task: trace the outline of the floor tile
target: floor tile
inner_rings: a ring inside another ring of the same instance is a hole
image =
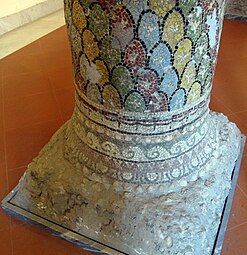
[[[222,42],[223,44],[224,42],[223,40],[233,42],[238,42],[238,41],[242,42],[247,41],[247,27],[245,22],[240,21],[236,20],[231,20],[228,19],[224,20],[224,26],[222,34]],[[236,51],[238,50],[237,48]]]
[[[40,44],[44,51],[51,52],[52,52],[65,48],[69,49],[68,35],[67,34],[66,26],[65,25],[60,28],[58,28],[55,32],[47,34],[47,35],[39,39]]]
[[[247,198],[247,156],[245,155],[242,160],[241,165],[241,166],[238,179],[238,184],[243,192],[244,192]],[[247,214],[246,216],[246,221],[247,219]],[[247,147],[246,148],[247,150]]]
[[[14,169],[9,170],[7,174],[8,176],[8,190],[9,192],[15,188],[18,183],[20,179],[24,173],[27,167],[25,166],[26,167],[22,167]]]
[[[247,212],[247,198],[243,193],[237,186],[234,195],[234,197],[230,214],[230,217],[227,228],[230,229],[246,222],[247,222],[247,216],[246,218]]]
[[[247,125],[246,125],[247,123],[243,122],[242,119],[241,119],[235,114],[231,114],[227,116],[229,120],[237,125],[237,126],[240,130],[242,134],[247,135]]]
[[[13,254],[16,255],[34,255],[32,254],[39,255],[53,255],[57,254],[62,255],[78,255],[82,254],[87,255],[93,255],[87,252],[82,253],[81,249],[71,244],[49,234],[44,231],[32,226],[26,225],[22,225],[24,226],[19,226],[12,229],[13,241]]]
[[[2,85],[3,73],[3,65],[1,60],[0,62],[0,87]]]
[[[13,255],[12,250],[11,233],[10,229],[2,231],[0,231],[0,254],[3,255]]]
[[[37,94],[36,95],[28,96],[17,98],[11,98],[7,99],[4,103],[5,123],[6,130],[10,129],[17,128],[24,126],[29,126],[34,124],[51,120],[56,119],[60,117],[59,111],[53,96],[49,91],[45,93]]]
[[[247,127],[247,111],[242,111],[244,112],[238,112],[234,114],[238,119],[240,119]],[[247,135],[247,132],[244,134]]]
[[[9,55],[8,59],[9,58],[12,56],[12,57],[16,57],[26,55],[24,56],[30,55],[39,54],[41,50],[41,48],[40,41],[38,40],[36,41],[35,41],[29,44],[14,52],[14,54]]]
[[[73,87],[70,87],[54,91],[55,95],[58,105],[58,106],[61,111],[63,118],[63,119],[68,117],[66,116],[71,116],[74,108],[74,89]]]
[[[58,71],[62,68],[67,68],[67,70],[71,70],[71,59],[70,48],[68,42],[68,38],[65,30],[65,26],[57,30],[55,35],[52,33],[48,35],[40,40],[42,51],[44,55],[45,66],[44,69],[48,72],[54,72]],[[56,40],[54,40],[54,36],[56,36]]]
[[[6,195],[7,195],[8,189],[8,183],[7,179],[6,166],[5,164],[1,164],[0,167],[0,202],[2,198]]]
[[[66,123],[71,117],[71,112],[70,114],[64,115],[63,116],[63,123]]]
[[[24,173],[27,167],[21,167],[23,168],[19,168],[8,171],[8,192],[9,192],[15,188],[18,183],[20,179]],[[13,217],[10,218],[10,223],[12,228],[15,227],[26,224],[26,223],[20,220]]]
[[[23,53],[20,49],[20,51],[7,57],[7,58],[2,59],[1,61],[3,65],[3,73],[4,77],[6,76],[23,74],[24,73],[29,73],[35,71],[40,71],[44,69],[44,65],[45,65],[43,53],[41,51],[37,52],[36,51],[29,53],[31,54],[27,54]]]
[[[49,73],[56,72],[57,72],[63,68],[69,70],[71,70],[71,63],[70,56],[67,49],[66,51],[66,49],[61,52],[62,51],[56,51],[52,53],[46,52],[46,55],[44,55],[45,61],[45,65],[44,70]],[[66,55],[67,53],[67,57]]]
[[[35,41],[31,43],[30,44],[25,46],[9,55],[9,56],[2,59],[1,62],[5,64],[2,66],[6,66],[6,62],[7,63],[12,60],[21,58],[24,56],[40,55],[41,51],[40,43],[39,41]],[[0,44],[1,45],[5,48],[5,44],[11,43],[12,42],[7,42],[4,44]],[[4,40],[3,37],[5,36],[1,36],[0,39],[0,41]],[[6,73],[3,75],[11,75]],[[12,38],[9,40],[13,40],[15,38]],[[6,69],[7,68],[3,69],[6,70]]]
[[[3,110],[3,86],[1,82],[0,85],[0,172],[2,172],[4,167],[5,170],[5,151],[4,134],[4,122],[3,115],[4,117]],[[0,76],[0,81],[2,80]]]
[[[3,65],[1,60],[0,63],[0,86],[2,82],[3,72]]]
[[[4,171],[5,171],[5,166],[6,164],[5,159],[5,149],[4,136],[4,132],[3,127],[0,127],[0,173]],[[0,117],[1,119],[1,115],[0,113]],[[0,124],[1,126],[1,122]]]
[[[50,82],[49,79],[46,74],[42,71],[34,71],[29,73],[18,75],[14,75],[8,76],[3,78],[3,92],[5,99],[20,97],[38,94],[46,92],[51,90]]]
[[[211,96],[210,105],[210,109],[213,111],[224,113],[226,115],[232,114],[233,112],[224,105],[216,96],[212,95]]]
[[[247,247],[247,241],[246,243],[247,237],[247,223],[243,225],[231,230],[228,230],[225,237],[222,251],[221,255],[246,255]]]
[[[15,168],[21,167],[27,165],[39,152],[44,145],[48,142],[50,138],[61,125],[61,119],[57,120],[53,120],[35,125],[26,126],[15,129],[10,129],[6,131],[7,153],[7,166],[9,170]]]
[[[225,20],[225,25],[222,34],[221,43],[219,51],[219,59],[222,60],[233,60],[242,58],[247,57],[247,44],[242,42],[247,42],[247,27],[245,23],[244,22],[228,20]]]
[[[5,230],[9,230],[10,228],[10,218],[6,212],[1,208],[0,209],[0,232]],[[2,201],[2,196],[1,199]],[[1,252],[0,254],[2,254]],[[0,246],[1,247],[1,244]],[[1,251],[1,248],[0,249]]]
[[[245,143],[244,151],[243,152],[243,156],[246,157],[247,155],[247,143]]]
[[[222,42],[221,40],[221,45],[219,49],[219,60],[222,61],[233,60],[237,59],[246,58],[247,56],[247,44],[242,42],[244,41],[242,40],[237,40],[231,41],[227,38],[223,38]],[[237,46],[238,50],[236,52],[236,48]]]
[[[70,88],[74,86],[74,84],[72,74],[72,67],[68,68],[69,67],[63,67],[63,66],[53,71],[49,71],[46,73],[49,78],[53,89],[56,90],[57,90],[70,87]]]
[[[216,70],[214,81],[214,85],[212,91],[213,95],[215,96],[234,113],[237,112],[247,110],[247,94],[246,85],[243,81],[247,80],[247,75],[246,68],[247,58],[243,59],[239,59],[238,62],[239,62],[236,66],[236,61],[219,61]]]
[[[0,169],[0,203],[3,199],[8,193],[7,181],[6,170]],[[10,220],[9,216],[5,213],[1,207],[0,208],[0,232],[4,230],[9,229],[10,225]],[[1,242],[0,244],[0,252],[1,250]],[[0,254],[2,254],[1,251]]]

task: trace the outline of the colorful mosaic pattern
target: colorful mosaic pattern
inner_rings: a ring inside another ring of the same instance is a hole
[[[210,90],[217,55],[220,26],[219,18],[222,2],[203,0],[196,1],[174,0],[152,0],[148,1],[126,0],[65,0],[65,10],[66,16],[72,51],[75,80],[79,94],[84,94],[89,100],[110,110],[120,110],[134,112],[160,112],[175,111],[187,106],[194,104]]]
[[[217,146],[217,137],[214,125],[210,120],[208,107],[211,86],[218,49],[224,1],[146,0],[99,1],[65,0],[65,11],[72,52],[74,77],[76,89],[76,106],[67,135],[64,155],[67,160],[91,171],[89,175],[96,173],[102,177],[107,176],[121,182],[149,184],[171,182],[199,169],[209,160]]]

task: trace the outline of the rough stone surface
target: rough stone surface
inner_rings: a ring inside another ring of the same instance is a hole
[[[53,137],[49,143],[43,149],[40,154],[29,166],[19,185],[17,194],[12,202],[23,208],[87,236],[132,255],[168,254],[181,255],[187,254],[196,255],[200,254],[207,255],[211,254],[225,199],[230,191],[232,171],[240,149],[240,133],[235,124],[231,123],[222,114],[210,113],[209,117],[217,129],[217,149],[213,153],[209,162],[200,169],[175,181],[158,184],[126,184],[107,177],[103,178],[95,173],[89,174],[88,169],[79,164],[75,166],[64,158],[63,150],[66,139],[66,133],[73,119],[62,127]]]
[[[247,18],[247,1],[245,0],[228,0],[226,6],[226,10],[225,10],[227,17],[237,18],[241,18],[246,20]]]

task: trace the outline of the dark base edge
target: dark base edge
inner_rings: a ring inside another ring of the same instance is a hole
[[[241,140],[241,148],[240,153],[236,162],[235,165],[232,175],[232,180],[230,193],[226,199],[222,213],[222,215],[215,242],[213,250],[212,255],[220,255],[221,253],[222,248],[226,231],[228,222],[230,215],[231,208],[235,190],[237,183],[239,173],[245,145],[246,139],[246,137],[242,135]]]
[[[247,22],[247,16],[243,16],[236,14],[225,14],[225,18],[228,19],[238,20]]]

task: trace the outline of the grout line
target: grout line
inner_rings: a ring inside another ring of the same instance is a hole
[[[227,110],[231,112],[230,114],[226,114],[230,116],[231,115],[235,115],[237,118],[236,114],[240,113],[247,112],[247,109],[237,111],[233,111],[229,108],[228,107],[223,101],[222,103],[222,100],[217,97],[218,96],[212,93],[212,95],[210,96],[212,96],[222,104]]]
[[[4,78],[7,78],[17,76],[25,75],[30,74],[36,72],[41,72],[42,70],[43,69],[37,70],[36,68],[36,71],[24,72],[19,73],[17,74],[13,74],[5,75]]]
[[[246,123],[239,117],[235,114],[237,113],[233,113],[233,116],[239,120],[245,127],[247,127]]]
[[[31,93],[27,95],[17,96],[11,96],[11,98],[9,99],[13,100],[22,99],[24,98],[36,96],[45,94],[49,94],[49,92],[52,92],[48,90],[46,91],[34,93]],[[3,102],[7,102],[5,99],[5,97],[4,97]],[[2,95],[4,96],[4,94]]]
[[[59,119],[60,116],[57,117],[52,119],[48,119],[44,121],[40,121],[33,123],[32,122],[32,127],[35,126],[36,126],[46,123],[54,121],[61,121],[60,117]],[[21,128],[26,128],[31,126],[29,125],[24,125],[22,126],[18,126],[18,128],[9,128],[8,130],[12,131],[19,130]]]
[[[237,186],[243,194],[247,200],[247,195],[243,189],[241,188],[239,184],[237,184]],[[246,202],[247,204],[247,201]]]
[[[232,227],[227,228],[227,230],[231,230],[230,231],[243,225],[247,224],[247,218],[246,221],[243,222],[239,224],[235,225]],[[237,186],[236,184],[237,187],[235,188],[240,190],[240,191],[246,199],[245,204],[247,203],[247,196],[243,190],[241,188],[237,182]],[[236,191],[235,192],[236,194]]]
[[[242,223],[234,226],[227,229],[229,231],[231,231],[244,225],[247,225],[247,221],[246,221]]]
[[[49,82],[51,87],[51,91],[52,97],[53,97],[57,108],[60,116],[60,120],[63,122],[64,122],[63,115],[61,108],[59,105],[58,99],[57,99],[55,91],[52,85],[52,82],[50,76],[48,76]]]
[[[6,147],[7,149],[6,142],[6,138],[5,121],[4,106],[3,83],[3,71],[1,68],[0,73],[0,80],[1,78],[0,85],[0,91],[2,99],[1,106],[2,113],[3,133],[3,139],[4,155],[5,165],[4,163],[5,170],[6,186],[7,190],[6,191],[8,194],[9,190],[9,180],[7,168],[7,152]],[[8,224],[10,236],[11,250],[12,255],[14,254],[13,244],[12,235],[11,222],[11,218],[12,217],[8,216]]]
[[[234,114],[242,113],[247,112],[247,108],[246,110],[243,110],[234,112]]]
[[[34,72],[38,72],[42,74],[45,78],[46,77],[49,83],[47,86],[48,90],[46,91],[41,92],[37,93],[33,93],[28,95],[24,95],[18,98],[24,98],[31,97],[39,95],[47,94],[51,94],[52,97],[55,101],[56,108],[58,115],[56,118],[45,120],[47,121],[42,121],[34,123],[33,124],[34,126],[37,125],[44,123],[45,123],[56,120],[61,121],[63,122],[63,118],[61,118],[61,113],[55,98],[54,94],[52,90],[52,84],[50,78],[50,76],[46,74],[44,69],[42,68],[39,70]],[[31,125],[23,125],[22,127],[18,126],[18,128],[10,128],[7,130],[16,130],[20,128],[24,128],[29,126]],[[39,50],[42,51],[42,46],[40,40],[38,40]],[[26,73],[21,73],[17,75],[16,76],[28,74],[33,73],[31,72],[24,72]],[[6,102],[5,97],[3,91],[2,92],[3,100],[1,101]],[[46,63],[45,63],[44,59],[41,59],[41,60],[44,67]],[[11,75],[10,76],[6,76],[6,77],[10,77],[15,75]],[[15,99],[19,97],[11,97]],[[8,169],[8,167],[5,168]],[[2,87],[3,89],[3,86]],[[3,104],[4,106],[4,103]]]
[[[240,125],[241,124],[245,127],[247,127],[246,123],[239,117],[234,113],[226,115],[229,117],[234,116],[238,121],[239,123],[240,121]],[[241,132],[242,133],[245,135],[247,135],[245,133],[241,131],[241,130],[238,126],[236,122],[234,121],[233,123],[237,125],[238,128]]]
[[[7,187],[9,190],[9,182],[7,172],[7,151],[6,147],[7,149],[6,142],[6,131],[5,114],[5,106],[4,101],[3,84],[3,75],[1,75],[1,89],[0,93],[1,93],[2,100],[1,105],[2,103],[2,110],[3,126],[3,136],[4,150],[5,166],[6,175]]]
[[[43,69],[41,69],[39,70],[37,69],[32,71],[26,72],[22,72],[15,74],[10,74],[2,76],[5,78],[10,78],[14,77],[19,76],[29,75],[35,73],[41,73]]]
[[[64,124],[65,121],[63,115],[63,113],[61,107],[60,108],[59,103],[56,95],[56,91],[60,91],[60,89],[55,89],[53,85],[52,86],[52,82],[50,76],[48,76],[48,78],[51,88],[51,93],[53,97],[56,104],[57,109],[58,109],[61,120]]]
[[[27,165],[22,165],[24,166],[14,167],[16,168],[7,169],[7,173],[9,174],[9,173],[19,169],[26,168],[29,166]]]
[[[229,116],[233,114],[235,113],[225,105],[215,94],[211,94],[211,97],[215,97],[213,98],[215,99],[221,104],[222,104],[223,107],[227,109],[230,113],[226,115]],[[214,83],[213,86],[215,85]]]
[[[11,217],[10,220],[10,229],[11,243],[11,251],[12,255],[14,255],[14,250],[13,235],[13,229],[11,221]]]
[[[230,231],[234,229],[242,226],[243,225],[247,224],[247,221],[245,221],[241,223],[227,229]],[[243,191],[239,185],[240,184],[237,184],[237,188],[241,191],[239,192],[242,192],[245,198],[247,198],[247,196],[244,191]],[[245,202],[247,203],[247,199]]]

